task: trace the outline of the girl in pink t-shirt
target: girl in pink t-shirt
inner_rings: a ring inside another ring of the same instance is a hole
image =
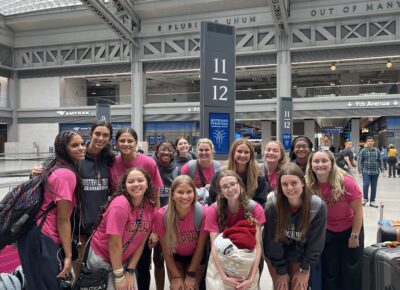
[[[152,182],[146,171],[138,168],[132,168],[127,171],[121,180],[120,187],[118,191],[114,193],[106,205],[99,224],[93,235],[90,245],[87,264],[89,270],[94,270],[100,268],[104,268],[112,270],[109,275],[108,285],[107,289],[131,289],[136,286],[135,269],[153,225],[153,221],[156,211],[156,202],[157,196],[153,189]]]
[[[283,165],[287,163],[287,160],[285,156],[285,151],[283,145],[278,141],[270,141],[265,145],[264,152],[264,162],[261,168],[263,172],[270,187],[270,191],[275,191],[278,186],[278,176],[279,172]]]
[[[188,289],[198,289],[199,284],[204,271],[204,265],[200,265],[208,235],[204,230],[205,212],[205,208],[199,204],[195,205],[197,199],[196,188],[191,178],[186,175],[181,175],[175,178],[171,186],[171,193],[169,197],[168,205],[162,208],[157,212],[154,230],[159,236],[163,254],[167,267],[171,290]],[[196,215],[199,216],[195,211],[195,207],[202,212],[202,220],[199,229],[196,228]]]
[[[212,204],[208,210],[206,219],[205,230],[210,233],[211,247],[211,254],[210,259],[212,259],[219,274],[224,284],[237,289],[246,289],[258,282],[259,270],[258,268],[261,256],[261,243],[260,228],[265,222],[265,215],[263,209],[259,204],[249,200],[245,192],[243,181],[235,171],[227,170],[220,173],[217,182],[217,199],[216,203]],[[220,232],[227,228],[232,226],[238,221],[247,219],[253,221],[256,225],[256,235],[255,233],[256,244],[255,249],[256,253],[255,258],[248,276],[246,280],[240,280],[232,277],[224,272],[224,266],[219,259],[217,251],[215,247],[214,242]],[[251,213],[249,208],[251,201],[254,206]]]
[[[45,187],[44,194],[44,198],[37,216],[37,225],[33,226],[18,242],[18,249],[22,267],[23,267],[27,285],[27,289],[59,289],[60,279],[64,278],[70,273],[72,265],[72,247],[71,245],[72,235],[70,218],[74,208],[81,199],[82,189],[83,188],[79,178],[77,164],[79,161],[84,159],[86,150],[84,142],[80,135],[71,131],[65,131],[60,133],[56,136],[54,145],[55,151],[55,158],[44,171],[44,181]],[[54,207],[47,214],[42,217],[40,216],[53,205]],[[43,220],[41,229],[38,228]]]
[[[325,246],[322,256],[323,282],[323,289],[327,290],[340,289],[361,289],[361,266],[364,244],[362,198],[362,193],[356,181],[344,171],[336,165],[335,158],[331,152],[320,150],[315,152],[311,153],[307,166],[306,179],[306,184],[311,192],[319,196],[327,204],[327,226]]]

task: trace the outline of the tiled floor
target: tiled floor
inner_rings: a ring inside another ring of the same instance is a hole
[[[384,219],[400,219],[400,177],[392,178],[388,178],[386,173],[380,176],[378,181],[377,202],[384,204]],[[377,222],[379,218],[379,209],[367,206],[363,207],[364,213],[365,245],[367,246],[376,242]],[[0,178],[0,199],[8,190],[8,184],[18,182],[26,178],[16,178]],[[261,289],[266,290],[272,289],[272,284],[267,270],[265,266],[261,279]],[[0,169],[13,170],[8,166],[4,166],[0,165]],[[154,279],[152,280],[151,289],[155,289]],[[361,180],[357,177],[356,177],[361,187],[362,185]],[[169,289],[169,284],[166,283],[165,289]],[[18,164],[18,168],[23,167]],[[32,164],[27,165],[32,167]]]

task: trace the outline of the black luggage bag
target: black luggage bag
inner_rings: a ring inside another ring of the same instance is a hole
[[[362,265],[362,290],[400,290],[400,248],[399,243],[393,242],[395,243],[378,243],[364,249]]]

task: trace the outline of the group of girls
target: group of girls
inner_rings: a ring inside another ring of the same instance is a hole
[[[210,258],[224,284],[239,290],[257,286],[264,253],[275,289],[307,289],[310,265],[318,260],[321,254],[324,271],[324,289],[360,289],[360,261],[363,243],[361,192],[353,179],[337,167],[332,154],[324,151],[311,152],[312,144],[305,136],[293,142],[293,157],[297,165],[286,160],[282,144],[275,141],[268,142],[264,149],[264,164],[258,167],[253,146],[245,139],[238,139],[232,144],[228,160],[222,168],[213,158],[214,147],[210,139],[200,139],[196,145],[197,160],[192,160],[187,140],[180,138],[174,143],[166,140],[157,143],[154,158],[136,152],[138,137],[134,129],[120,129],[116,135],[116,145],[121,153],[114,157],[111,151],[112,126],[104,121],[97,121],[92,127],[89,144],[85,144],[79,134],[69,131],[58,133],[55,142],[56,159],[46,168],[35,167],[33,173],[46,175],[44,200],[35,225],[18,243],[22,265],[26,272],[27,289],[58,289],[59,282],[69,274],[74,264],[74,273],[78,276],[81,260],[72,261],[71,239],[76,236],[82,244],[80,258],[84,248],[88,250],[87,266],[89,270],[104,268],[109,270],[108,289],[149,289],[151,248],[155,248],[153,255],[157,290],[164,289],[164,262],[171,288],[175,290],[197,290],[206,273],[207,263],[206,244],[209,237],[211,244]],[[255,258],[247,277],[238,278],[227,272],[214,247],[216,236],[243,220],[247,220],[254,226]],[[197,202],[201,187],[209,191],[208,207]],[[46,215],[42,215],[52,204],[56,204]],[[75,207],[77,209],[71,224],[70,218]]]

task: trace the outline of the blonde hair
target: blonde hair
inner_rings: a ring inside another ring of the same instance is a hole
[[[307,163],[306,174],[305,179],[307,188],[314,194],[315,194],[322,198],[322,194],[319,189],[319,182],[315,173],[312,169],[312,161],[316,153],[320,152],[325,153],[328,157],[331,163],[331,169],[328,176],[328,181],[332,189],[332,197],[336,202],[341,196],[346,194],[344,190],[343,181],[344,183],[344,176],[348,174],[336,165],[334,154],[329,151],[321,150],[317,150],[319,151],[311,152]]]
[[[222,178],[230,176],[235,177],[239,184],[240,188],[239,203],[241,208],[243,208],[244,218],[250,220],[254,223],[256,223],[256,221],[252,214],[248,209],[249,200],[247,195],[244,191],[244,185],[242,180],[238,174],[231,170],[221,171],[217,180],[217,208],[218,224],[220,232],[221,232],[226,228],[227,224],[227,215],[226,213],[228,208],[228,204],[227,199],[223,197],[222,191],[220,186],[220,182]]]
[[[203,144],[208,144],[210,147],[212,152],[212,156],[214,154],[215,150],[214,144],[213,143],[210,139],[206,138],[202,138],[198,140],[196,146],[196,152],[198,155],[198,150],[200,145]]]
[[[265,148],[270,144],[276,144],[279,146],[279,150],[281,155],[281,157],[278,162],[277,169],[276,167],[276,172],[278,172],[279,173],[281,169],[288,161],[285,155],[285,151],[284,147],[282,143],[278,141],[270,141],[265,145],[263,155],[264,157]]]
[[[234,157],[236,150],[239,145],[245,145],[249,148],[250,152],[250,159],[247,165],[246,172],[246,182],[245,186],[246,192],[250,197],[254,197],[255,192],[258,187],[258,183],[259,167],[256,160],[255,155],[254,149],[252,145],[248,140],[243,138],[239,138],[233,143],[230,149],[228,162],[227,169],[232,171],[237,172],[236,163]]]
[[[165,233],[167,247],[170,254],[175,254],[178,237],[177,239],[179,233],[178,228],[179,221],[178,218],[175,201],[173,197],[175,191],[178,186],[184,184],[188,184],[192,188],[194,193],[194,197],[192,205],[197,201],[197,194],[195,185],[191,177],[187,175],[180,175],[175,178],[171,186],[171,191],[169,196],[168,205],[165,212],[166,218],[165,223],[166,235]]]

